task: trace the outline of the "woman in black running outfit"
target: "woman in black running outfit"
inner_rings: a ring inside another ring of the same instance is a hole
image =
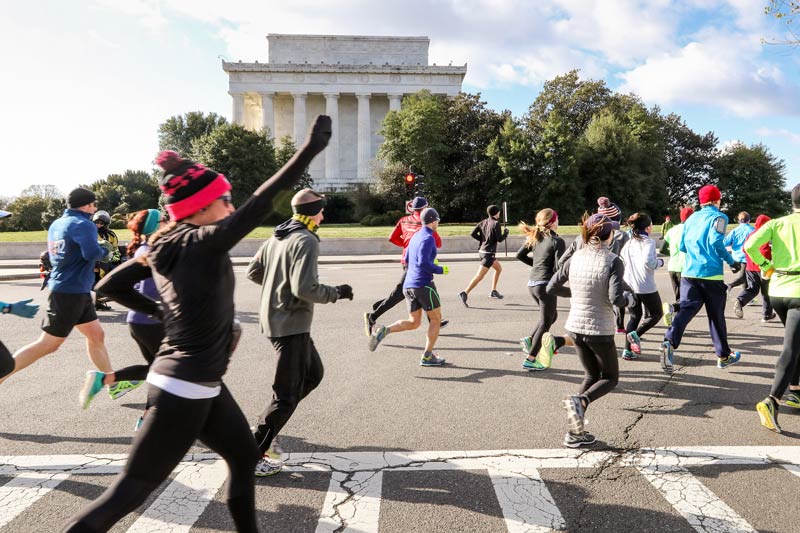
[[[105,531],[144,502],[148,495],[164,481],[197,439],[222,456],[231,471],[227,489],[227,503],[238,532],[257,532],[254,498],[254,469],[260,454],[245,417],[222,381],[230,358],[233,336],[235,279],[228,251],[262,221],[277,193],[297,181],[315,156],[324,149],[331,135],[330,117],[319,116],[304,144],[284,167],[258,188],[238,210],[233,210],[229,193],[231,187],[225,177],[170,152],[162,152],[156,161],[165,171],[160,187],[167,197],[167,208],[174,222],[154,235],[151,250],[145,259],[131,259],[104,278],[101,289],[118,302],[134,310],[156,316],[163,309],[166,337],[148,375],[148,400],[152,407],[135,439],[124,470],[104,494],[70,521],[65,532]],[[150,276],[154,277],[162,306],[133,289],[135,283]]]

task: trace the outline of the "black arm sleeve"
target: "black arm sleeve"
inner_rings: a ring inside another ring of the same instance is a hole
[[[272,201],[277,193],[293,184],[300,178],[315,156],[327,146],[331,136],[331,118],[320,114],[312,127],[304,143],[287,163],[276,173],[259,187],[247,201],[230,216],[217,224],[201,228],[202,239],[219,251],[228,251],[243,238],[260,224],[272,205]]]
[[[578,239],[583,239],[579,234],[567,249],[566,248],[557,260],[557,267],[559,268],[563,265],[568,262],[571,257],[577,249],[578,245]]]
[[[533,266],[533,260],[530,256],[532,250],[524,243],[521,248],[517,251],[516,256],[517,259],[522,262],[529,266]]]
[[[141,262],[140,258],[133,258],[114,269],[101,279],[96,286],[96,292],[109,298],[132,310],[154,316],[161,316],[161,311],[159,304],[135,290],[134,285],[138,282],[153,276],[151,269]]]
[[[498,222],[495,226],[494,231],[495,241],[498,243],[502,242],[506,239],[507,235],[502,227],[502,225]]]
[[[477,240],[481,243],[483,239],[482,236],[481,228],[481,224],[479,223],[473,230],[470,235],[473,239]]]
[[[546,288],[547,295],[548,294],[564,297],[571,297],[571,292],[569,288],[564,285],[569,281],[569,275],[570,259],[567,259],[558,269],[550,280]]]
[[[608,289],[609,299],[614,306],[621,307],[625,307],[628,303],[627,299],[624,294],[627,289],[629,289],[623,278],[624,276],[624,266],[622,261],[618,256],[614,258],[611,266],[611,270],[609,278],[609,285]]]

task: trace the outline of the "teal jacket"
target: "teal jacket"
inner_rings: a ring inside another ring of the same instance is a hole
[[[682,276],[689,278],[712,279],[722,280],[724,276],[723,262],[733,265],[735,261],[724,245],[725,233],[728,221],[728,217],[713,205],[707,205],[695,213],[684,222],[684,227],[679,246],[680,251],[685,253],[685,263]]]

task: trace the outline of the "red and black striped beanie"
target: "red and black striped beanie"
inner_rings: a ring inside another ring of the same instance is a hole
[[[163,170],[163,176],[160,181],[159,186],[166,198],[166,208],[172,220],[180,220],[188,217],[207,207],[222,195],[231,190],[231,186],[225,176],[191,160],[183,158],[176,152],[169,150],[160,152],[154,162]]]

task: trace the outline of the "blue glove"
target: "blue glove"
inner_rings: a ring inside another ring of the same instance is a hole
[[[13,314],[25,318],[33,318],[39,310],[39,304],[30,304],[33,299],[27,299],[11,304],[7,304],[7,309],[2,310],[5,313]]]

